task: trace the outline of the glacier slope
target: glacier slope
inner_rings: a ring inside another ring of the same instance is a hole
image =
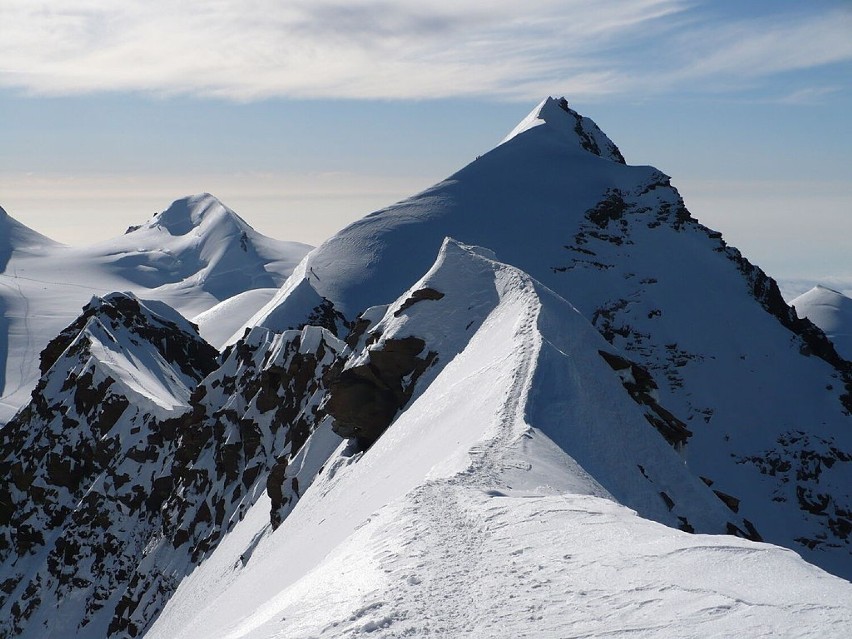
[[[191,318],[198,327],[199,332],[206,341],[218,349],[222,349],[236,330],[244,325],[246,321],[268,302],[277,292],[278,288],[259,288],[248,290],[228,298]]]

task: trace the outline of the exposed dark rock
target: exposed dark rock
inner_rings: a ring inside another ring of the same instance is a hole
[[[143,312],[138,301],[131,295],[114,293],[103,299],[97,298],[83,308],[83,312],[77,319],[50,342],[40,355],[40,371],[42,376],[71,345],[90,320],[105,321],[121,325],[153,344],[158,344],[162,355],[171,363],[175,364],[187,375],[196,376],[209,374],[215,368],[219,352],[201,339],[185,340],[183,331],[171,321],[158,316],[153,317]]]
[[[633,400],[642,406],[646,420],[675,448],[683,446],[692,434],[683,422],[659,404],[652,394],[658,388],[652,376],[647,370],[631,361],[613,353],[600,350],[600,355],[619,376],[624,387],[628,392]]]
[[[683,531],[692,534],[696,533],[694,528],[684,516],[678,516],[679,524],[679,529]]]
[[[416,381],[435,359],[437,353],[429,352],[419,358],[425,349],[425,341],[414,336],[400,339],[389,339],[382,344],[382,348],[369,351],[369,362],[346,369],[329,383],[329,397],[324,408],[335,419],[333,430],[342,437],[355,438],[361,448],[367,448],[379,437],[390,424],[399,409],[405,405],[411,397]]]
[[[272,466],[267,476],[266,490],[272,502],[271,509],[271,522],[273,529],[277,528],[281,522],[281,508],[285,502],[285,492],[283,488],[288,461],[286,456],[278,459]]]
[[[729,509],[735,513],[738,513],[739,509],[740,500],[728,494],[718,490],[712,490],[716,495]]]
[[[764,540],[750,521],[744,519],[743,521],[746,529],[745,531],[736,525],[730,522],[727,523],[726,528],[727,535],[728,534],[753,541],[760,542]]]
[[[598,203],[594,208],[586,212],[586,218],[600,228],[605,230],[611,221],[616,221],[622,219],[627,207],[620,191],[614,189],[607,192],[605,198]]]
[[[344,315],[335,309],[333,303],[327,299],[323,298],[322,302],[313,309],[304,325],[293,327],[300,329],[304,326],[316,326],[324,328],[336,336],[346,333],[351,327],[351,323],[346,319]]]
[[[115,339],[118,348],[140,348],[161,359],[187,384],[198,381],[216,366],[217,352],[183,323],[183,327],[144,307],[130,295],[114,294],[88,304],[81,315],[41,352],[41,375],[30,404],[0,431],[0,470],[15,484],[15,494],[0,488],[0,562],[19,571],[11,579],[26,583],[23,594],[12,603],[4,601],[12,592],[0,591],[0,605],[14,612],[9,627],[17,635],[42,602],[84,597],[86,614],[95,614],[115,590],[123,590],[140,561],[139,551],[159,527],[156,518],[159,507],[171,494],[176,477],[162,471],[163,460],[171,453],[178,430],[160,432],[158,422],[141,412],[111,376],[107,376],[90,350],[92,330],[100,331],[101,339]],[[137,621],[130,620],[116,627],[140,630]],[[89,617],[79,620],[80,628],[90,623]],[[96,588],[84,574],[97,578]]]
[[[575,125],[574,130],[578,137],[582,147],[586,150],[600,157],[606,157],[622,164],[626,164],[624,158],[620,151],[612,142],[608,141],[598,127],[589,120],[570,108],[565,98],[560,98],[558,103],[561,108],[575,119]],[[599,133],[607,143],[608,148],[602,150],[592,133]],[[591,129],[597,129],[593,132]]]
[[[425,300],[439,300],[443,298],[445,294],[428,287],[427,287],[413,292],[394,313],[394,317],[399,317],[403,312],[418,302]]]

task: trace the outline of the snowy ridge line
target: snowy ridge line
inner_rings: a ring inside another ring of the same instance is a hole
[[[722,504],[696,477],[685,491],[677,487],[687,473],[676,453],[651,429],[597,350],[602,341],[578,314],[565,335],[575,335],[574,349],[562,348],[548,317],[542,317],[542,294],[554,311],[565,302],[540,290],[519,271],[489,261],[499,300],[458,354],[448,361],[440,355],[455,348],[453,331],[431,334],[424,347],[437,352],[436,375],[422,375],[424,385],[369,450],[353,453],[351,444],[341,443],[328,456],[292,511],[273,532],[268,529],[265,499],[258,502],[208,559],[179,588],[149,632],[149,638],[196,639],[214,632],[231,639],[253,639],[270,636],[493,636],[499,627],[513,636],[563,636],[571,624],[592,624],[604,605],[615,628],[644,629],[651,636],[670,636],[684,603],[689,603],[688,624],[700,634],[759,628],[848,627],[851,618],[843,582],[805,564],[791,552],[728,537],[685,534],[645,520],[623,506],[557,444],[581,438],[574,422],[542,424],[541,416],[559,414],[559,404],[548,388],[535,389],[537,368],[554,364],[540,355],[553,343],[569,373],[557,379],[557,386],[583,370],[621,410],[629,429],[603,435],[611,448],[623,447],[642,454],[636,443],[648,439],[653,460],[640,458],[648,476],[662,483],[661,467],[682,473],[665,486],[679,505],[693,497],[692,512],[723,512]],[[460,311],[479,303],[471,291],[490,299],[478,276],[484,259],[447,242],[434,268],[391,305],[361,340],[367,343],[381,329],[376,349],[430,326],[432,317],[446,317],[451,325],[466,323]],[[616,474],[626,465],[617,457],[608,472],[597,476],[618,489],[648,481],[647,487],[627,497],[645,512],[667,512],[656,488],[636,468],[621,481]],[[803,604],[799,590],[773,594],[765,603],[742,598],[745,591],[777,583],[770,574],[752,569],[767,562],[781,571],[797,570],[808,591]],[[743,613],[749,618],[703,615],[708,599]],[[648,591],[660,602],[651,613],[666,620],[652,625],[642,612]],[[405,302],[427,285],[444,296],[406,306]],[[699,588],[685,576],[704,573],[715,565],[713,586]],[[631,541],[640,536],[647,549],[637,570]],[[664,566],[673,552],[681,569],[670,576]],[[725,513],[712,526],[724,531]],[[571,398],[583,402],[583,384]],[[747,558],[758,552],[765,558],[753,563]],[[363,355],[353,354],[349,362],[363,362]],[[590,593],[589,606],[578,606]],[[610,553],[617,542],[617,560]]]
[[[563,636],[638,633],[647,636],[848,635],[852,630],[852,584],[807,564],[792,551],[734,536],[781,543],[840,576],[852,575],[852,423],[844,405],[844,366],[823,334],[782,302],[773,281],[691,216],[666,175],[651,167],[628,166],[596,125],[555,99],[547,99],[508,140],[433,188],[355,223],[303,258],[268,302],[220,354],[162,299],[178,298],[185,317],[200,317],[219,296],[210,321],[242,301],[260,304],[266,297],[244,291],[264,278],[266,248],[233,230],[244,223],[209,195],[187,198],[115,242],[92,269],[158,292],[161,302],[143,302],[126,293],[97,299],[46,347],[33,400],[0,434],[0,502],[0,612],[14,637],[190,639],[217,637]],[[159,400],[175,398],[169,411],[137,401],[132,388]],[[246,262],[243,281],[215,276]],[[157,250],[137,250],[142,238]]]
[[[359,311],[397,298],[429,267],[443,239],[449,235],[466,244],[490,247],[500,260],[522,270],[573,304],[617,351],[652,375],[657,387],[653,399],[692,433],[686,455],[694,473],[712,483],[712,491],[733,497],[728,504],[765,539],[791,548],[837,575],[852,576],[852,428],[852,371],[820,329],[786,305],[775,282],[721,237],[694,218],[668,176],[653,167],[626,165],[587,151],[573,115],[552,98],[539,105],[527,119],[536,122],[438,184],[406,200],[356,222],[310,253],[285,287],[249,322],[277,330],[299,326],[322,299],[344,318],[336,326],[356,321]]]

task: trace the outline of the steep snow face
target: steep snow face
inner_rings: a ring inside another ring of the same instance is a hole
[[[432,269],[387,309],[383,318],[360,339],[367,346],[348,361],[342,373],[368,367],[369,371],[359,381],[379,377],[383,385],[392,386],[386,369],[401,374],[403,383],[417,388],[402,388],[402,395],[417,400],[422,392],[431,393],[432,384],[454,384],[440,379],[445,367],[479,340],[501,342],[500,348],[511,348],[521,359],[511,377],[516,387],[503,389],[507,402],[516,402],[511,420],[507,412],[499,428],[513,428],[506,441],[529,436],[529,427],[538,430],[572,457],[571,466],[583,468],[582,477],[591,477],[617,500],[637,510],[642,516],[691,530],[722,532],[745,528],[723,504],[704,484],[686,471],[682,459],[656,431],[609,362],[620,356],[574,307],[523,272],[492,259],[493,253],[446,239]],[[423,342],[419,353],[428,366],[422,373],[410,374],[407,370],[393,371],[399,360],[387,363],[389,353],[399,352],[399,344],[409,339]],[[334,408],[336,388],[333,384],[327,408],[337,422],[341,413]],[[454,453],[466,460],[469,451],[464,448]]]
[[[223,300],[248,289],[279,287],[310,247],[292,242],[279,242],[260,235],[214,197],[206,194],[177,200],[170,208],[122,236],[84,248],[63,247],[18,223],[3,212],[0,216],[0,403],[0,424],[6,423],[27,400],[38,378],[36,363],[39,351],[76,316],[80,307],[92,296],[128,290],[147,298],[163,300],[191,318]]]
[[[352,224],[311,253],[273,300],[248,323],[278,330],[299,327],[322,301],[327,315],[342,314],[338,325],[350,325],[364,309],[393,301],[429,266],[445,235],[491,249],[500,260],[520,268],[569,301],[618,349],[653,374],[659,385],[659,402],[693,431],[686,454],[694,470],[719,492],[731,496],[762,537],[793,548],[827,569],[852,577],[852,372],[822,333],[807,320],[800,320],[784,302],[774,282],[711,231],[692,218],[667,176],[652,167],[624,165],[613,153],[597,152],[586,140],[593,128],[552,98],[541,104],[506,141],[435,187]]]
[[[659,172],[648,167],[631,167],[584,150],[581,139],[574,131],[575,117],[549,98],[532,114],[541,124],[522,131],[443,182],[410,199],[362,219],[330,239],[306,261],[303,277],[321,297],[333,301],[335,308],[350,318],[369,306],[393,300],[430,265],[445,236],[493,249],[500,259],[528,270],[531,265],[544,273],[565,251],[561,244],[537,240],[565,236],[572,226],[570,211],[591,209],[614,180],[648,184],[663,178]],[[286,307],[290,289],[286,287],[251,323],[275,327],[275,317]]]
[[[664,637],[686,624],[694,637],[726,634],[842,632],[852,624],[849,584],[808,565],[789,551],[724,536],[691,536],[643,519],[617,502],[674,526],[690,522],[700,529],[722,532],[733,514],[685,465],[644,416],[600,351],[616,354],[575,309],[520,271],[489,259],[480,251],[447,241],[434,267],[390,306],[368,312],[366,329],[349,341],[358,346],[343,371],[369,366],[383,385],[395,367],[379,357],[402,339],[420,339],[423,351],[434,354],[397,417],[368,450],[359,452],[343,441],[334,450],[322,425],[305,442],[314,457],[309,486],[280,525],[270,527],[267,496],[260,499],[203,564],[184,580],[146,636],[150,638],[309,636],[418,636],[430,633],[455,636],[561,636],[569,626],[587,628],[590,636],[630,629]],[[333,384],[327,404],[335,422],[338,418]],[[709,608],[730,614],[706,614]]]
[[[852,300],[841,293],[832,289],[818,285],[795,299],[791,303],[799,315],[807,318],[824,331],[834,344],[839,354],[847,360],[852,361]]]
[[[507,135],[501,143],[505,143],[535,126],[548,125],[554,135],[558,135],[569,144],[577,144],[585,150],[598,156],[624,164],[626,163],[619,149],[591,119],[581,115],[569,107],[565,99],[546,98],[523,120]],[[571,118],[566,118],[559,110],[568,114]]]
[[[155,517],[169,473],[170,438],[149,424],[188,411],[190,394],[200,379],[215,367],[217,354],[178,313],[158,302],[143,302],[128,294],[115,294],[93,299],[81,316],[47,346],[41,357],[42,376],[30,404],[0,431],[0,472],[7,480],[0,490],[0,615],[5,621],[1,636],[54,637],[70,634],[105,636],[117,601],[137,565],[139,551],[162,531]]]

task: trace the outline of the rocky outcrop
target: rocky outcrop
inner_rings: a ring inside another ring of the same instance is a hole
[[[616,354],[601,350],[600,355],[618,375],[625,389],[636,403],[643,407],[643,413],[647,421],[676,449],[681,449],[692,434],[684,422],[660,405],[656,397],[658,387],[650,373],[642,367]]]
[[[12,622],[0,636],[14,636],[24,628],[48,627],[59,610],[65,624],[104,628],[111,638],[140,636],[165,603],[183,576],[208,555],[265,489],[272,500],[271,523],[276,526],[300,495],[297,477],[287,477],[288,462],[325,417],[320,407],[331,371],[339,372],[349,351],[346,345],[323,328],[312,326],[279,334],[256,328],[221,357],[198,337],[193,326],[163,306],[158,313],[130,295],[116,294],[94,301],[42,354],[43,375],[28,407],[3,431],[0,469],[12,482],[0,489],[0,609]],[[135,382],[160,377],[182,388],[169,410],[152,402]],[[152,369],[127,369],[146,362]],[[306,487],[312,477],[301,477]]]
[[[599,128],[592,120],[581,115],[569,107],[567,100],[563,97],[558,100],[558,106],[572,117],[575,121],[574,130],[580,142],[582,148],[598,156],[615,161],[621,164],[625,164],[625,159],[618,148]]]
[[[425,352],[425,341],[416,337],[384,340],[380,348],[369,350],[369,361],[345,369],[329,383],[329,397],[324,408],[334,419],[334,431],[342,437],[355,438],[362,449],[369,447],[387,428],[397,413],[410,399],[418,378],[435,360],[436,353],[429,351]],[[441,299],[433,296],[420,299]]]
[[[172,412],[187,410],[184,393],[215,367],[217,354],[174,312],[138,300],[124,293],[93,299],[81,316],[44,350],[41,360],[44,373],[28,406],[0,432],[0,473],[12,481],[0,494],[0,564],[0,614],[9,621],[0,636],[12,636],[24,628],[49,624],[58,606],[78,628],[85,628],[128,582],[138,565],[140,549],[159,531],[158,500],[169,488],[163,484],[163,462],[175,440],[166,440],[147,403],[127,384],[124,375],[140,375],[142,369],[128,370],[130,360],[147,363],[146,374],[162,376],[175,384]]]

